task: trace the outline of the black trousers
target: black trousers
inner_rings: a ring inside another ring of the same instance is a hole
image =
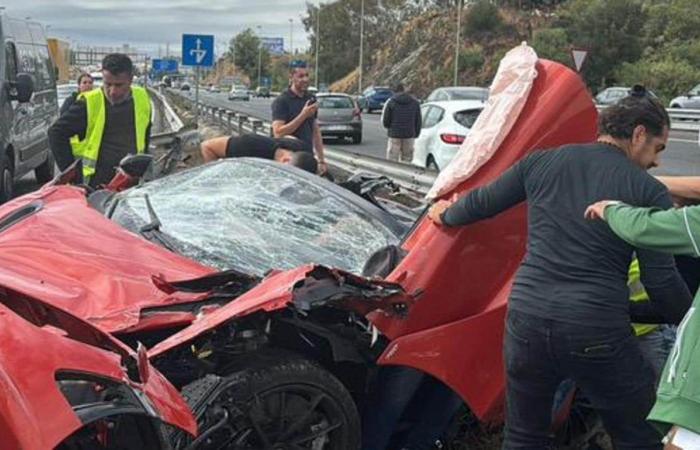
[[[615,329],[557,322],[514,311],[508,311],[504,344],[504,355],[507,379],[506,396],[506,426],[503,450],[539,450],[552,448],[551,422],[553,394],[563,379],[572,379],[601,416],[606,429],[618,450],[627,449],[631,450],[662,449],[661,436],[645,419],[655,400],[654,375],[653,369],[643,356],[631,328]]]

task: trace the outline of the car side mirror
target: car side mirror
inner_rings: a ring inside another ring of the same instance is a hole
[[[15,81],[10,84],[12,91],[9,97],[13,100],[16,100],[21,103],[29,102],[31,98],[34,91],[34,82],[32,76],[26,73],[18,73]]]
[[[128,155],[121,160],[119,166],[121,170],[128,175],[135,178],[142,178],[151,164],[153,159],[152,155],[144,154],[137,154],[135,155]]]

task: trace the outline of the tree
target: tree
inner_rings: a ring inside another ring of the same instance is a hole
[[[252,80],[258,80],[259,57],[261,57],[261,76],[269,76],[270,55],[267,49],[261,47],[261,41],[252,30],[248,28],[231,39],[229,52],[235,55],[235,65],[240,69]]]
[[[582,74],[590,86],[605,86],[617,67],[624,63],[637,61],[641,57],[643,48],[643,36],[642,32],[646,19],[646,13],[640,0],[574,0],[564,6],[562,11],[563,19],[562,27],[567,29],[569,40],[574,46],[587,49],[589,53],[586,66]]]
[[[531,44],[537,53],[539,57],[555,61],[569,65],[571,58],[569,50],[571,46],[566,32],[563,28],[547,28],[535,31]]]

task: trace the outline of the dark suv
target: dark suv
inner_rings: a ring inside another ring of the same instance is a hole
[[[372,86],[365,89],[358,99],[358,103],[361,109],[370,114],[373,110],[379,110],[383,109],[385,103],[392,97],[394,93],[391,89],[384,87],[376,87]]]
[[[0,17],[0,42],[4,56],[0,61],[1,84],[0,89],[0,143],[2,147],[0,154],[0,203],[12,198],[14,181],[34,169],[38,183],[43,183],[53,178],[54,170],[54,161],[49,148],[47,130],[58,116],[57,96],[54,65],[51,61],[44,32],[40,24],[11,18],[3,14]]]

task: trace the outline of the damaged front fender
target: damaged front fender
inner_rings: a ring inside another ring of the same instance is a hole
[[[399,284],[360,277],[344,271],[317,265],[306,265],[292,270],[273,273],[243,295],[223,306],[207,314],[199,316],[193,324],[158,344],[149,351],[149,357],[156,357],[197,337],[220,326],[227,321],[261,311],[269,312],[291,307],[303,312],[324,306],[330,306],[364,315],[374,312],[397,318],[405,317],[414,301],[413,297],[407,294]],[[181,282],[168,282],[160,279],[160,285],[172,289],[185,286],[207,286],[214,293],[222,288],[211,280],[217,278],[216,274],[199,279]],[[218,277],[222,283],[227,283],[226,277]]]

